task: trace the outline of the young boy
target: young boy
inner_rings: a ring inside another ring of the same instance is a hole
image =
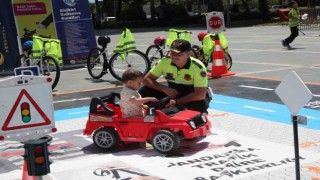
[[[124,86],[120,94],[120,106],[122,111],[123,117],[139,117],[144,116],[144,103],[151,101],[154,102],[159,100],[153,97],[146,97],[142,98],[138,91],[142,85],[143,79],[144,78],[143,73],[137,70],[133,69],[128,69],[123,73],[122,77],[124,85]]]

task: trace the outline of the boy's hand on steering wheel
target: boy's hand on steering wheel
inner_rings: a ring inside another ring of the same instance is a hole
[[[149,101],[152,102],[160,101],[158,99],[154,97],[150,97]]]

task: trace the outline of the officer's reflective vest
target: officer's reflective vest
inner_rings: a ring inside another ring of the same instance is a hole
[[[183,39],[189,42],[191,43],[189,44],[192,44],[191,39],[192,39],[191,34],[192,32],[191,31],[181,30],[173,29],[169,29],[168,36],[167,40],[166,41],[167,46],[170,47],[173,41],[177,39]]]
[[[214,50],[215,43],[216,42],[211,39],[211,36],[215,36],[215,34],[208,34],[204,37],[203,42],[203,51],[206,59],[208,60],[212,54]],[[227,53],[228,49],[228,42],[223,32],[222,32],[218,34],[218,37],[220,41],[221,46]]]
[[[32,58],[36,60],[41,58],[43,43],[43,41],[48,41],[51,43],[46,43],[46,45],[45,47],[47,51],[47,55],[53,57],[59,61],[57,62],[61,65],[63,64],[62,57],[61,43],[60,40],[56,39],[43,38],[38,36],[33,36],[32,54]]]
[[[135,40],[130,30],[126,28],[125,28],[122,33],[120,37],[120,40],[118,44],[114,50],[114,53],[118,53],[123,54],[123,53],[131,50],[135,50],[136,49]]]
[[[291,27],[294,27],[299,25],[300,15],[299,11],[297,9],[293,8],[291,8],[289,14],[289,15],[295,18],[290,18],[290,16],[289,17],[288,25]]]

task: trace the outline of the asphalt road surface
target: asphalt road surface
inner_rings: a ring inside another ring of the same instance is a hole
[[[304,31],[305,35],[300,35],[292,44],[293,50],[288,50],[281,46],[280,40],[288,36],[289,32],[289,28],[284,26],[261,26],[257,27],[237,28],[228,29],[225,34],[229,41],[229,51],[233,59],[233,66],[231,70],[236,75],[215,79],[209,78],[209,85],[213,90],[214,94],[265,102],[282,103],[274,92],[274,90],[288,73],[295,70],[313,94],[313,98],[305,107],[311,109],[320,110],[320,65],[319,58],[320,53],[319,32],[315,31]],[[103,96],[111,92],[119,92],[122,87],[121,83],[108,74],[97,80],[91,78],[85,66],[72,69],[66,69],[62,71],[61,78],[58,85],[53,93],[55,110],[61,110],[75,108],[89,105],[91,97],[98,97]],[[83,156],[87,154],[103,153],[92,145],[92,141],[88,137],[82,136],[81,130],[71,131],[59,133],[54,135],[54,140],[50,146],[53,154],[51,159],[57,159],[61,160],[70,158]],[[0,164],[0,174],[4,173],[10,170],[21,168],[23,162],[21,156],[23,152],[19,143],[4,142],[0,144],[1,153]],[[137,48],[142,51],[146,50],[148,46],[152,44],[154,37],[159,36],[167,37],[167,32],[168,28],[160,29],[131,29],[136,40]],[[121,30],[100,30],[95,32],[98,35],[109,35],[111,38],[111,44],[107,47],[112,50],[117,44]],[[197,32],[206,31],[206,27],[185,27],[176,29],[192,30],[193,44],[201,45],[196,38]],[[137,147],[133,146],[129,150]]]
[[[281,103],[280,99],[275,95],[274,90],[277,86],[288,73],[292,71],[296,72],[309,88],[315,97],[310,101],[310,106],[319,109],[319,104],[320,92],[319,88],[320,82],[320,64],[319,59],[320,51],[319,37],[317,31],[304,31],[305,35],[300,34],[292,44],[293,50],[288,50],[281,45],[280,40],[288,36],[290,30],[285,26],[256,26],[258,27],[236,28],[227,29],[225,34],[229,42],[229,51],[233,59],[233,66],[230,71],[234,72],[236,76],[224,77],[217,79],[209,78],[209,83],[212,88],[214,93],[270,102]],[[61,78],[58,85],[53,92],[55,104],[55,109],[60,109],[76,107],[88,105],[91,97],[102,96],[110,92],[119,91],[121,87],[121,83],[108,74],[97,80],[90,77],[85,66],[74,69],[70,69],[62,71]],[[148,47],[156,36],[160,36],[167,37],[167,30],[170,28],[162,28],[160,29],[131,29],[136,41],[137,49],[145,52]],[[96,35],[109,35],[112,41],[108,47],[110,51],[115,47],[119,40],[120,30],[102,30],[96,31]],[[206,31],[206,27],[181,27],[180,29],[192,31],[192,43],[200,45],[196,35],[202,31]]]

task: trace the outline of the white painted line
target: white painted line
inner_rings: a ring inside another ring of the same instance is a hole
[[[230,103],[218,101],[214,101],[212,102],[223,104],[230,104]]]
[[[256,89],[265,90],[272,91],[275,89],[265,88],[253,86],[239,85],[239,87],[249,88]]]
[[[92,138],[89,136],[80,134],[76,134],[72,136],[74,136],[81,137],[86,140],[90,142],[93,142]]]
[[[23,146],[24,145],[19,144],[21,145],[15,145],[15,146],[8,144],[6,145],[2,145],[0,148],[0,149],[4,151],[5,150],[10,150],[8,149],[13,150],[20,149],[21,148],[22,150]]]
[[[245,106],[243,107],[248,108],[258,110],[269,112],[275,112],[277,111],[266,109],[258,108],[250,106]]]
[[[13,157],[9,157],[8,160],[10,161],[14,161],[23,159],[23,157],[21,156],[11,156]]]
[[[90,111],[77,111],[79,112],[67,113],[70,114],[77,114],[88,113]]]
[[[60,141],[53,141],[49,144],[51,145],[54,145],[67,143],[67,141],[62,140]]]
[[[311,116],[307,116],[307,118],[313,119],[320,120],[320,118],[313,117]]]
[[[19,166],[23,165],[24,161],[20,161],[13,163],[14,165]]]
[[[282,68],[267,70],[259,71],[255,71],[244,73],[239,73],[236,75],[245,75],[252,74],[261,73],[272,72],[276,71],[289,70],[298,68],[302,68],[300,67],[289,67],[287,68]]]
[[[54,103],[58,103],[65,102],[78,101],[92,99],[89,97],[84,97],[86,98],[72,99],[57,101],[52,102]]]
[[[309,106],[310,108],[314,108],[315,109],[320,107],[320,106]]]
[[[320,95],[316,94],[313,94],[313,96],[318,97],[320,97]]]
[[[77,151],[79,152],[65,154],[61,155],[57,155],[57,157],[51,157],[52,160],[58,160],[72,157],[73,156],[77,156],[82,155],[85,153],[82,151]]]

